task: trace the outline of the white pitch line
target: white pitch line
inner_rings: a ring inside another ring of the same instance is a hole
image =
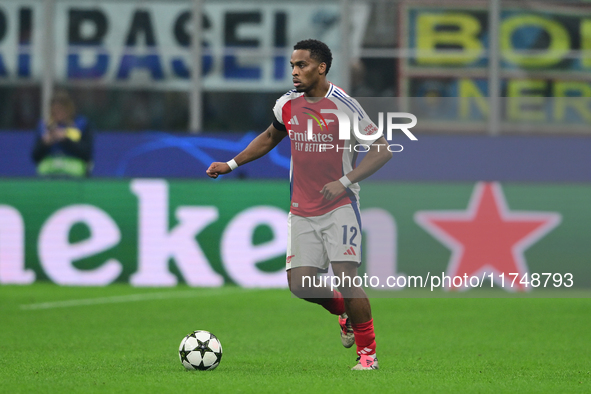
[[[48,309],[70,307],[80,306],[131,302],[180,298],[200,297],[198,298],[217,296],[239,291],[243,292],[248,290],[241,288],[231,288],[229,289],[216,289],[219,291],[214,291],[203,293],[192,290],[188,291],[174,292],[147,293],[118,296],[103,297],[82,299],[77,299],[61,301],[27,304],[20,305],[20,309],[25,310],[31,310]]]

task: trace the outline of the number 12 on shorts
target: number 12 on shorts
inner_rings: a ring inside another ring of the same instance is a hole
[[[356,247],[357,245],[354,241],[354,240],[357,235],[357,229],[355,226],[351,226],[347,232],[348,228],[348,226],[347,225],[343,225],[343,244],[347,246],[347,239],[349,240],[348,244]]]

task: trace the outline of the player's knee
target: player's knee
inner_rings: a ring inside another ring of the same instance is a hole
[[[346,300],[356,299],[367,298],[367,295],[363,287],[359,286],[353,286],[349,287],[344,287],[339,289],[342,295],[346,302],[348,301]]]
[[[297,296],[297,294],[301,293],[301,288],[297,286],[297,281],[296,279],[295,284],[293,280],[292,279],[292,271],[290,270],[287,271],[287,276],[288,286],[290,290],[292,293],[293,294]]]
[[[348,282],[346,276],[343,284],[339,286],[339,290],[344,298],[354,298],[354,286],[350,283],[346,283]]]
[[[359,290],[361,289],[360,284],[356,279],[357,275],[350,273],[343,273],[338,276],[340,280],[338,287],[340,291],[344,298],[357,298],[359,295]]]
[[[305,299],[306,297],[306,290],[301,284],[301,283],[290,281],[289,286],[291,293],[295,296],[299,298]]]
[[[314,289],[310,287],[306,287],[301,279],[304,277],[297,277],[293,277],[288,278],[289,287],[292,294],[298,298],[307,300],[307,299],[315,297],[312,293]]]

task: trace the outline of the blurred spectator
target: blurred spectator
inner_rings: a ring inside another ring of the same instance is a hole
[[[93,137],[86,118],[82,116],[77,116],[74,103],[70,96],[65,92],[58,92],[52,98],[50,104],[50,117],[48,121],[40,120],[37,130],[38,134],[32,154],[33,159],[37,165],[37,171],[39,175],[48,176],[84,177],[90,174],[92,167],[92,153]]]

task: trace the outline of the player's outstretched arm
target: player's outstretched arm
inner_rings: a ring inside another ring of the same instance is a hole
[[[264,132],[260,134],[241,152],[235,157],[233,159],[236,165],[239,166],[260,158],[270,151],[287,135],[286,132],[278,130],[271,124]],[[216,178],[220,175],[226,174],[232,171],[232,169],[228,163],[220,162],[213,162],[206,171],[207,175],[212,178]]]
[[[341,194],[350,184],[355,183],[367,178],[374,173],[392,158],[392,153],[387,149],[388,144],[384,137],[381,137],[370,146],[370,149],[357,167],[343,177],[343,181],[337,180],[326,184],[320,192],[323,194],[326,199],[331,200]]]

